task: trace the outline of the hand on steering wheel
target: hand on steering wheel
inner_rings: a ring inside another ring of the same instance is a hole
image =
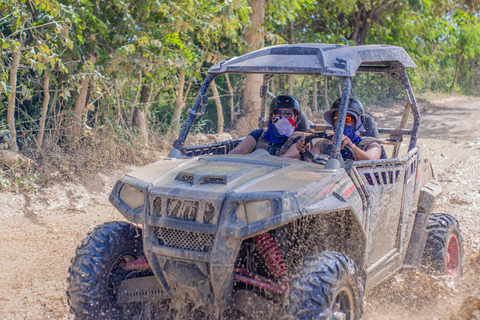
[[[303,151],[299,150],[300,156],[300,160],[305,162],[307,157],[309,159],[313,162],[315,162],[316,155],[308,149],[305,147]],[[315,133],[306,137],[304,143],[306,147],[313,139],[319,138],[332,139],[332,136],[330,136],[323,132],[319,132],[321,133]]]
[[[315,154],[305,147],[303,151],[299,150],[300,156],[300,160],[305,161],[306,161],[306,158],[310,159],[312,162],[317,163],[324,163],[325,159],[324,158],[320,158],[320,156]],[[320,133],[315,133],[305,138],[305,140],[304,144],[306,145],[310,143],[313,139],[319,138],[332,139],[334,135],[327,135],[326,133],[322,132]],[[346,142],[343,149],[347,152],[349,158],[355,161],[356,159],[355,155],[351,147],[346,144]],[[340,159],[339,159],[342,163],[346,162],[340,154]],[[322,161],[317,161],[320,160]]]

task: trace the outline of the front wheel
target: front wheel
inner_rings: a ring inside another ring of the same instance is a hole
[[[121,268],[121,264],[130,262],[139,258],[143,251],[142,244],[141,229],[124,222],[110,222],[96,227],[82,242],[71,261],[71,265],[68,270],[69,274],[67,281],[67,300],[71,311],[78,319],[119,319],[130,318],[140,311],[132,305],[129,309],[116,304],[116,293],[120,284],[127,276],[126,272]]]
[[[463,241],[459,227],[458,221],[452,216],[447,214],[433,213],[429,218],[427,229],[428,236],[422,259],[422,264],[428,272],[439,274],[448,275],[453,278],[457,278],[461,277],[463,270]]]
[[[290,290],[286,307],[286,313],[289,318],[304,320],[309,319],[333,319],[356,320],[361,319],[363,310],[363,288],[362,281],[358,274],[358,270],[355,262],[348,257],[342,254],[334,252],[323,252],[311,255],[306,258],[302,267],[293,275]]]

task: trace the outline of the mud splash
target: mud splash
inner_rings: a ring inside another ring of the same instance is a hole
[[[480,289],[478,285],[480,281],[480,254],[465,262],[464,268],[465,274],[458,282],[446,276],[436,276],[423,273],[418,270],[404,271],[394,276],[368,293],[366,298],[367,304],[365,319],[374,319],[385,320],[389,319],[444,320],[463,320],[480,319]]]

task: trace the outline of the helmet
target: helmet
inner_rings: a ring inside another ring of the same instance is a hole
[[[356,121],[355,124],[355,130],[359,130],[361,132],[366,132],[363,125],[365,120],[365,114],[362,103],[358,100],[354,98],[350,98],[349,103],[347,109],[347,113],[354,116]],[[334,125],[333,116],[334,112],[339,111],[341,99],[337,99],[332,105],[330,109],[324,113],[324,118],[329,124]]]
[[[290,95],[279,95],[273,99],[270,105],[270,116],[276,109],[283,108],[288,108],[293,109],[297,116],[298,115],[302,112],[301,111],[299,105],[299,104],[295,98]]]

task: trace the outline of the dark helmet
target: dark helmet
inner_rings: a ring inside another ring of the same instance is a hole
[[[276,109],[283,108],[288,108],[293,109],[297,116],[298,115],[302,112],[301,111],[299,105],[299,104],[295,98],[290,95],[280,95],[275,97],[272,101],[270,105],[270,116]]]
[[[349,103],[347,109],[347,113],[354,116],[356,121],[355,124],[355,130],[359,130],[361,132],[365,132],[363,124],[365,120],[365,116],[364,109],[362,103],[358,100],[354,98],[350,98]],[[337,99],[332,105],[330,109],[324,113],[324,118],[329,124],[333,126],[334,124],[333,116],[334,112],[339,111],[341,99]]]

